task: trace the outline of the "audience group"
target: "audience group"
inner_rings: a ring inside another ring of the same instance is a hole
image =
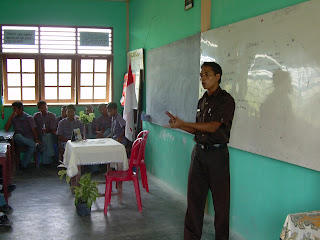
[[[46,101],[40,101],[36,104],[39,111],[32,116],[24,111],[23,102],[17,101],[12,104],[13,112],[9,117],[4,130],[9,131],[13,126],[14,134],[13,139],[16,147],[26,147],[26,151],[19,164],[20,168],[27,168],[30,161],[35,151],[39,151],[42,160],[42,164],[49,165],[56,162],[58,151],[64,152],[65,145],[67,141],[72,139],[72,134],[76,128],[83,134],[84,130],[84,125],[76,114],[76,107],[72,104],[61,107],[61,115],[57,117],[54,113],[48,111],[48,107]],[[108,104],[100,104],[98,108],[100,116],[96,118],[86,126],[86,139],[103,138],[112,138],[126,146],[127,140],[125,137],[125,121],[117,110],[117,105],[114,101]],[[12,224],[8,219],[6,214],[10,214],[13,210],[4,200],[2,195],[0,195],[0,225],[8,226]],[[85,108],[85,114],[94,113],[94,107],[90,105]],[[98,170],[94,166],[92,170]]]
[[[36,149],[41,153],[42,164],[51,164],[55,159],[59,148],[63,150],[65,147],[65,143],[72,138],[72,134],[75,129],[79,129],[82,135],[84,126],[76,114],[76,107],[72,104],[61,107],[61,115],[57,117],[54,113],[48,111],[48,107],[46,101],[39,101],[37,105],[39,111],[32,116],[24,112],[23,102],[18,101],[11,104],[13,111],[4,127],[7,132],[13,125],[14,133],[14,142],[17,147],[27,147],[27,150],[20,163],[20,167],[26,168]],[[112,138],[125,145],[127,144],[127,140],[124,135],[126,122],[118,112],[117,109],[117,105],[114,101],[108,104],[101,104],[97,107],[101,115],[93,120],[86,128],[86,138],[90,139],[99,138]],[[86,114],[94,113],[94,106],[88,105],[85,110]]]

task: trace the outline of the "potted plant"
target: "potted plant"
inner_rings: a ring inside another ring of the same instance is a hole
[[[74,202],[77,209],[77,213],[81,216],[88,215],[91,213],[91,209],[92,203],[96,201],[96,198],[100,196],[97,187],[98,183],[93,181],[91,178],[91,174],[85,173],[87,174],[82,175],[79,181],[79,185],[77,186],[71,186],[74,190],[75,197],[75,201]],[[66,182],[69,183],[70,181],[70,177],[65,173],[67,173],[66,169],[63,169],[58,172],[59,177],[60,175],[60,179],[61,181],[64,176],[66,176]],[[64,167],[63,163],[57,167]]]

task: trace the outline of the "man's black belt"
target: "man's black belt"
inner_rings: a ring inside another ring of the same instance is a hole
[[[197,146],[204,150],[211,150],[222,149],[227,147],[227,144],[226,143],[222,144],[214,144],[208,145],[210,144],[205,144],[197,143]]]

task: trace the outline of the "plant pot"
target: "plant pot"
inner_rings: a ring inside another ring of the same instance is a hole
[[[91,213],[91,206],[89,209],[86,203],[78,203],[76,206],[78,215],[81,216],[90,215]]]

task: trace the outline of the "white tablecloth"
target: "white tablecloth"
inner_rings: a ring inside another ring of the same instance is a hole
[[[122,170],[128,170],[128,161],[126,151],[124,145],[110,138],[103,138],[101,139],[89,139],[85,141],[74,142],[68,141],[66,145],[64,156],[64,163],[67,168],[67,172],[68,176],[72,177],[78,174],[78,165],[104,164],[109,163],[122,163]]]
[[[286,219],[280,236],[280,240],[320,240],[320,211],[311,211],[313,212],[309,212],[293,214],[288,215]]]

